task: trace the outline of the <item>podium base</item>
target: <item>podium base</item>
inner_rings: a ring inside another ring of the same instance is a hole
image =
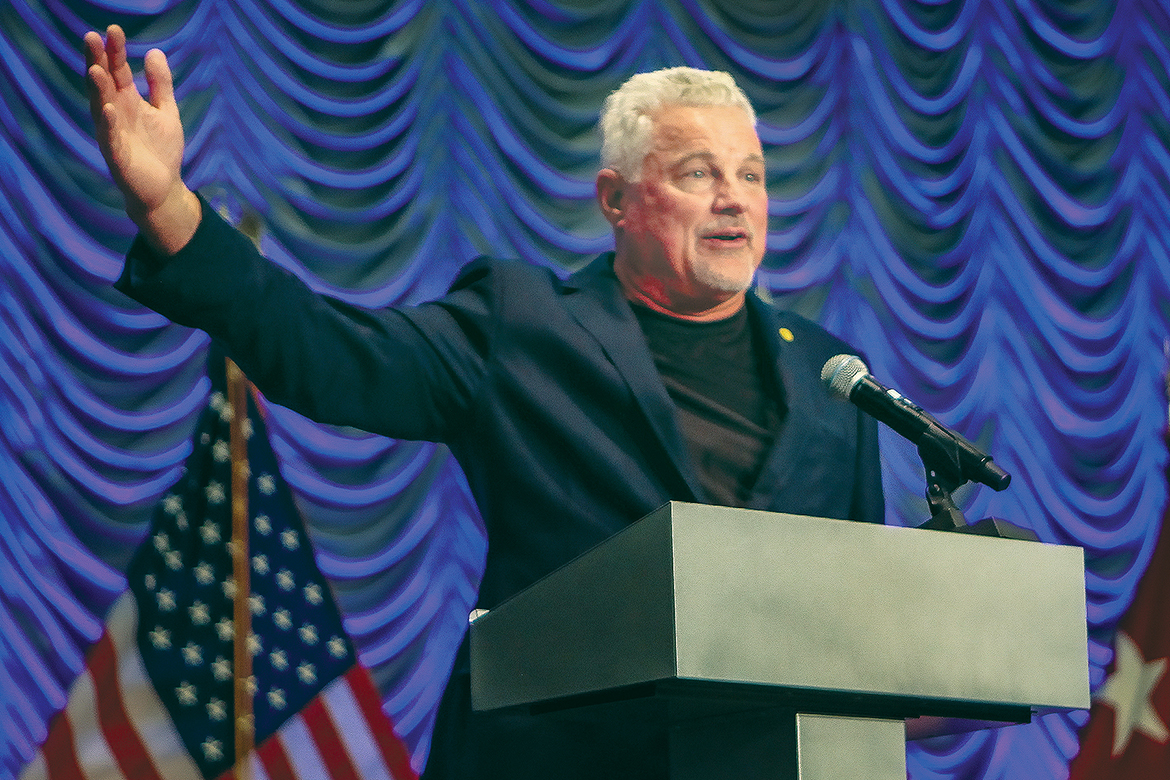
[[[906,780],[904,721],[794,713],[786,710],[768,709],[698,718],[674,723],[669,734],[670,780],[858,780]]]

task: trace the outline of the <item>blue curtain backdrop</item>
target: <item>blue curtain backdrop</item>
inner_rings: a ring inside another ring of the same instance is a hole
[[[391,4],[369,0],[6,0],[0,10],[0,775],[11,776],[31,757],[125,580],[122,573],[161,493],[177,479],[206,390],[205,336],[167,323],[110,289],[133,234],[91,135],[79,40],[85,31],[119,21],[129,32],[135,69],[150,46],[170,57],[187,134],[186,178],[231,215],[259,214],[266,254],[319,289],[365,305],[411,303],[440,295],[461,265],[479,252],[515,256],[568,273],[611,244],[592,197],[599,142],[595,122],[603,98],[635,71],[682,63],[731,71],[757,106],[769,165],[771,229],[760,283],[782,303],[816,319],[869,353],[872,372],[987,449],[1015,478],[1006,493],[968,488],[958,496],[969,519],[996,515],[1033,528],[1042,539],[1086,548],[1092,683],[1100,684],[1115,625],[1148,561],[1166,498],[1163,378],[1170,302],[1170,17],[1162,0],[797,0],[793,2],[416,0]],[[272,407],[270,430],[360,654],[373,669],[389,712],[421,767],[437,701],[473,596],[485,549],[481,527],[461,476],[445,449],[322,426]],[[1033,723],[910,746],[912,778],[1064,778],[1083,717],[1050,714]],[[883,430],[891,523],[918,524],[926,518],[921,465],[914,450]]]

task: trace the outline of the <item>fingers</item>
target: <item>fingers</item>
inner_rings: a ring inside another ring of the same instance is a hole
[[[95,31],[90,31],[85,34],[84,38],[86,61],[87,69],[95,64],[99,65],[104,69],[107,64],[107,60],[105,52],[104,43],[101,34]]]
[[[133,86],[133,75],[127,59],[126,44],[126,35],[119,25],[110,25],[107,30],[105,51],[108,59],[107,69],[114,81],[115,86],[118,90]]]
[[[99,120],[102,116],[103,106],[111,101],[114,91],[113,81],[102,67],[97,64],[90,66],[88,73],[90,83],[88,92],[91,112],[96,124],[100,125]]]
[[[103,89],[106,84],[112,89],[112,82],[102,80],[106,73],[107,60],[102,36],[95,31],[88,31],[84,37],[84,45],[87,73],[89,80],[88,91],[91,113],[96,124],[99,119],[102,105],[108,98]]]
[[[173,79],[165,54],[157,49],[152,49],[146,53],[145,64],[145,73],[149,90],[150,103],[156,108],[163,108],[174,104]]]
[[[108,29],[108,34],[105,41],[100,33],[93,31],[86,32],[84,39],[87,72],[90,82],[88,89],[91,113],[96,123],[100,125],[103,104],[113,100],[116,89],[116,81],[111,77],[110,62],[110,55],[117,47],[114,33],[116,29],[120,33],[121,49],[121,60],[128,71],[130,69],[125,63],[125,37],[123,32],[112,24]]]
[[[121,120],[112,104],[107,104],[101,108],[100,116],[107,128],[106,135],[105,152],[112,173],[117,177],[118,165],[124,156],[124,140],[122,133]]]

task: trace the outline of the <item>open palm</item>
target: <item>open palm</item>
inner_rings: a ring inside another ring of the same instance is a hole
[[[133,216],[154,211],[182,185],[181,170],[183,147],[183,131],[174,97],[171,72],[162,51],[152,50],[146,55],[145,70],[149,92],[149,101],[139,93],[126,57],[126,37],[121,28],[115,25],[108,28],[105,42],[97,32],[89,32],[85,37],[91,109],[95,123],[97,141],[115,180],[126,199],[127,211]]]

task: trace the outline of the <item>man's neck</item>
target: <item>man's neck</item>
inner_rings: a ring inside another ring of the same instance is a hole
[[[701,322],[715,321],[731,317],[744,306],[746,295],[744,291],[723,294],[726,296],[714,300],[708,299],[701,300],[670,295],[663,284],[655,279],[642,280],[630,278],[621,267],[615,264],[615,272],[628,300],[656,312],[680,319]]]

